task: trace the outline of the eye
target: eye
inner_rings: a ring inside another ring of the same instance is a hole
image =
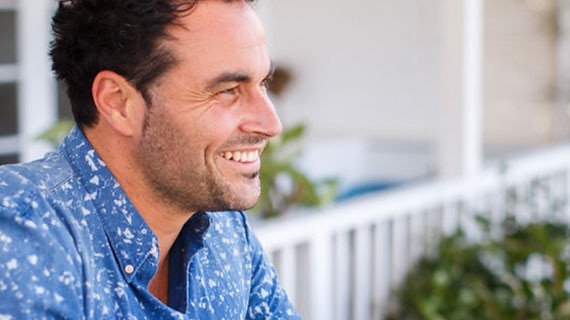
[[[233,88],[226,89],[219,92],[218,93],[218,94],[227,95],[236,95],[237,93],[237,87],[231,87]]]
[[[225,104],[231,104],[238,100],[240,96],[240,89],[239,84],[235,86],[226,88],[225,90],[222,86],[222,88],[220,88],[214,96],[215,101]]]

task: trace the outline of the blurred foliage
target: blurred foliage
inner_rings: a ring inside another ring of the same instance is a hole
[[[262,194],[259,201],[252,211],[260,213],[265,219],[281,215],[294,206],[314,207],[332,202],[337,194],[337,179],[327,179],[320,181],[311,181],[295,164],[295,160],[301,155],[301,149],[298,143],[305,132],[305,125],[299,124],[283,131],[281,135],[270,140],[263,153],[260,175],[262,187]]]
[[[283,131],[281,135],[270,140],[262,155],[262,164],[260,175],[262,190],[261,198],[252,211],[258,213],[264,218],[279,216],[295,205],[312,207],[322,205],[333,201],[336,195],[337,180],[332,179],[316,182],[311,181],[304,173],[297,169],[294,162],[300,154],[300,147],[297,143],[302,137],[305,131],[305,125],[299,124]],[[75,123],[70,120],[61,120],[37,138],[48,142],[55,146],[59,144]]]
[[[397,289],[387,319],[424,319],[428,320],[459,319],[488,319],[492,320],[515,319],[570,319],[570,281],[568,277],[570,257],[570,230],[567,224],[546,221],[523,224],[508,216],[495,229],[488,219],[478,217],[478,226],[483,236],[481,241],[471,241],[461,229],[452,235],[442,237],[437,244],[437,255],[422,258],[406,277],[401,287]]]
[[[72,128],[74,124],[74,121],[69,119],[62,119],[49,128],[38,137],[38,140],[42,140],[47,142],[55,146],[59,145],[63,140],[63,139]]]

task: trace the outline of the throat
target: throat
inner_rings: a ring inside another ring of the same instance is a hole
[[[169,260],[167,256],[162,263],[159,263],[158,269],[155,275],[151,280],[148,288],[151,294],[155,296],[159,300],[166,305],[168,305],[169,280]]]

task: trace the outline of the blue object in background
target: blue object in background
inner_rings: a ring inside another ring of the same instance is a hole
[[[344,191],[340,192],[336,198],[336,202],[340,202],[360,196],[371,193],[385,190],[394,188],[400,185],[400,182],[390,181],[385,181],[381,182],[374,182],[361,184],[351,187]]]

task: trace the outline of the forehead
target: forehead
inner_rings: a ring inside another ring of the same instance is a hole
[[[266,41],[264,29],[258,17],[249,4],[242,1],[235,1],[209,0],[199,2],[190,14],[180,16],[177,21],[177,25],[172,27],[169,31],[172,36],[169,46],[179,58],[189,55],[207,56],[213,58],[217,55],[239,54],[239,52],[254,48],[266,48]]]

